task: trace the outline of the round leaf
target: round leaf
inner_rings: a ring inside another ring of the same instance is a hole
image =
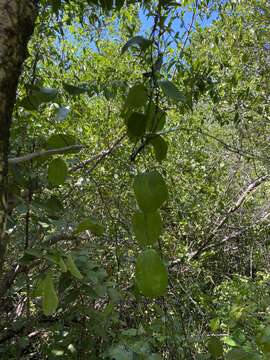
[[[137,112],[133,112],[128,118],[127,123],[127,128],[128,134],[130,138],[134,137],[137,138],[143,136],[145,132],[146,124],[146,119],[145,115]]]
[[[167,270],[165,266],[156,251],[152,249],[145,251],[138,256],[136,264],[136,280],[138,287],[142,294],[146,296],[151,298],[161,296],[165,294],[167,289],[168,281],[168,275]]]
[[[152,245],[157,242],[159,236],[160,236],[162,229],[162,220],[160,215],[158,211],[151,213],[145,213],[138,211],[134,214],[132,222],[133,222],[133,228],[137,241],[142,245]]]
[[[65,181],[67,177],[68,171],[65,161],[60,158],[56,158],[50,163],[48,171],[48,181],[54,185],[62,185]]]
[[[154,148],[156,159],[160,162],[166,158],[168,148],[168,144],[161,136],[157,136],[150,140],[150,142]]]
[[[145,212],[154,212],[167,200],[168,196],[168,192],[166,184],[164,180],[160,174],[156,171],[146,171],[145,173],[137,175],[134,180],[133,186],[137,202],[140,208]]]
[[[127,105],[133,108],[140,107],[145,105],[147,101],[147,90],[144,85],[140,84],[136,84],[138,85],[134,85],[129,91],[126,102],[127,102]]]

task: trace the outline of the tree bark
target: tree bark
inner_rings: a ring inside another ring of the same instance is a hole
[[[27,44],[34,29],[34,25],[37,14],[37,1],[33,0],[0,0],[0,279],[2,274],[5,259],[7,244],[6,224],[7,220],[7,204],[8,182],[8,159],[10,131],[12,120],[12,115],[14,106],[16,99],[16,92],[22,65],[27,55]]]

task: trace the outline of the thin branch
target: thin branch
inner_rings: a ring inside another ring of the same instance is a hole
[[[222,140],[213,135],[203,131],[200,129],[199,131],[201,134],[206,136],[216,141],[222,145],[227,150],[242,156],[247,157],[251,159],[263,161],[268,160],[258,155],[253,154],[246,150],[235,147],[226,143]]]
[[[22,263],[16,263],[10,270],[5,273],[0,282],[0,299],[4,297],[7,292],[11,287],[18,274],[29,271],[32,267],[36,265],[36,263],[33,263],[29,265],[28,266]],[[64,240],[67,241],[73,241],[73,240],[78,238],[78,235],[74,235],[73,233],[65,233],[61,232],[63,233],[56,233],[51,236],[45,241],[41,244],[47,246],[51,246],[58,243],[59,242]]]
[[[219,230],[221,229],[228,219],[231,214],[238,210],[243,203],[251,192],[253,192],[259,186],[266,181],[270,180],[270,175],[265,175],[256,179],[247,186],[247,187],[238,198],[235,202],[229,209],[227,212],[210,233],[205,242],[200,246],[198,250],[191,254],[189,258],[190,260],[194,260],[198,258],[209,246],[212,240],[216,235]]]
[[[78,144],[76,145],[72,145],[60,148],[47,150],[45,151],[40,151],[28,154],[20,157],[10,158],[8,159],[8,163],[11,164],[16,164],[24,162],[43,157],[58,154],[62,154],[67,152],[71,150],[80,150],[84,147],[83,146]]]
[[[95,155],[88,159],[83,161],[79,164],[74,166],[74,167],[70,170],[74,172],[80,169],[82,169],[93,162],[96,161],[92,166],[90,170],[90,172],[103,160],[109,155],[116,149],[117,149],[123,140],[126,136],[126,134],[123,134],[107,149],[106,150],[102,150],[100,153]]]

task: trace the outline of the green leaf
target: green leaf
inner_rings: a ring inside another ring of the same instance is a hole
[[[33,248],[31,249],[27,249],[25,252],[25,254],[30,255],[37,258],[41,258],[43,255],[42,250]]]
[[[83,277],[76,265],[71,254],[69,254],[67,255],[66,264],[67,268],[73,276],[79,279],[82,279]]]
[[[97,220],[92,217],[88,217],[90,218],[85,219],[80,223],[78,225],[74,231],[75,234],[79,234],[87,230],[89,230],[95,235],[100,236],[104,233],[105,229],[103,225],[98,222]]]
[[[148,297],[152,298],[164,295],[166,291],[168,283],[168,273],[166,268],[164,264],[155,250],[149,249],[140,254],[137,259],[136,264],[136,272],[135,276],[138,287],[142,294]]]
[[[161,355],[154,353],[150,355],[147,357],[147,360],[162,360],[162,359]]]
[[[114,346],[109,349],[108,354],[109,358],[113,360],[132,360],[134,359],[133,352],[125,347],[124,345],[119,345],[121,344]]]
[[[226,360],[256,360],[260,359],[260,357],[253,353],[249,353],[241,349],[234,349],[230,351],[226,354]]]
[[[158,161],[160,162],[166,158],[167,154],[168,147],[168,143],[160,136],[156,136],[150,140],[150,142],[153,147],[155,152],[155,156],[157,160]]]
[[[136,108],[141,107],[145,105],[147,101],[147,90],[143,84],[138,84],[131,87],[127,96],[126,103],[129,107],[134,108]]]
[[[41,297],[43,296],[44,282],[44,278],[40,278],[35,284],[34,286],[34,290],[32,292],[32,296],[35,297]]]
[[[67,166],[64,160],[60,158],[55,158],[57,159],[52,160],[49,166],[48,173],[48,179],[51,184],[56,185],[60,185],[64,184],[68,174],[68,171]]]
[[[78,144],[77,143],[77,141],[75,137],[71,135],[65,134],[54,134],[47,140],[46,149],[56,149],[74,145]],[[71,151],[74,152],[74,150]],[[78,151],[77,149],[76,152]]]
[[[29,91],[29,95],[22,99],[20,103],[21,106],[28,110],[35,110],[43,103],[45,103],[53,101],[56,99],[58,93],[56,89],[51,88],[32,86],[34,87],[30,87]]]
[[[136,198],[138,204],[141,210],[145,212],[153,212],[157,210],[168,198],[168,192],[166,184],[164,180],[160,174],[156,171],[147,171],[144,173],[140,174],[135,177],[133,185],[134,191]]]
[[[218,318],[215,318],[211,319],[210,323],[210,327],[213,332],[217,331],[219,329],[220,325],[220,319]]]
[[[256,342],[258,346],[259,346],[263,353],[269,353],[270,351],[270,326],[268,326],[264,328],[257,334],[256,338]]]
[[[165,96],[170,100],[180,101],[184,103],[186,103],[186,99],[183,93],[179,91],[177,87],[170,81],[166,80],[162,80],[164,81],[160,81],[159,84]]]
[[[146,118],[144,114],[136,112],[134,112],[128,117],[127,124],[127,131],[130,138],[137,138],[143,136],[145,132],[146,124]]]
[[[133,225],[133,229],[137,240],[142,246],[151,245],[156,243],[161,233],[162,229],[162,220],[160,215],[158,211],[150,213],[145,213],[138,211],[134,215],[132,221]]]
[[[146,128],[151,132],[156,132],[161,131],[164,127],[166,120],[166,113],[159,108],[152,102],[148,105],[147,113],[146,118],[147,116],[147,123]]]
[[[90,90],[88,88],[81,86],[77,86],[69,84],[64,82],[63,84],[64,90],[70,94],[71,95],[79,95],[85,93],[86,93]]]
[[[216,337],[211,337],[208,342],[207,345],[209,353],[211,354],[214,359],[217,359],[223,355],[223,346],[221,340]]]
[[[43,281],[43,300],[42,305],[43,313],[47,316],[51,315],[56,311],[58,304],[58,297],[55,290],[51,272],[48,272],[46,276]]]
[[[54,195],[52,195],[51,198],[46,201],[43,206],[45,210],[46,210],[48,215],[52,217],[56,217],[62,213],[64,209],[61,201]]]
[[[151,45],[152,41],[144,38],[145,37],[140,36],[136,36],[134,37],[126,42],[126,43],[123,47],[121,51],[121,55],[125,53],[130,47],[134,46],[138,47],[142,50],[145,50]]]
[[[53,263],[59,266],[62,272],[67,272],[67,267],[61,255],[57,253],[50,253],[45,256],[45,257]]]

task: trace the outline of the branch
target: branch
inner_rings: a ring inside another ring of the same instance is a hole
[[[0,282],[0,299],[3,298],[12,285],[18,274],[29,271],[35,264],[27,265],[21,263],[17,263],[7,272],[5,273]],[[78,235],[75,235],[71,233],[56,233],[51,236],[45,241],[41,244],[44,245],[51,246],[59,242],[64,240],[69,241],[71,241],[75,239],[78,239]]]
[[[28,161],[46,156],[52,155],[65,153],[71,150],[80,150],[84,147],[82,145],[76,144],[77,145],[72,145],[60,148],[47,150],[45,151],[40,151],[25,155],[20,157],[10,158],[8,159],[8,163],[11,164],[15,164],[23,162]]]
[[[104,150],[103,149],[100,153],[93,156],[89,159],[83,161],[79,164],[74,166],[71,170],[72,171],[76,171],[85,167],[90,164],[94,161],[96,160],[96,162],[94,163],[89,171],[90,172],[103,160],[115,150],[121,143],[124,138],[125,138],[126,134],[124,134],[114,142],[108,149]]]
[[[212,239],[216,236],[217,232],[221,229],[226,222],[230,215],[240,208],[240,207],[251,192],[252,192],[259,186],[266,181],[270,179],[270,175],[266,175],[258,178],[251,182],[238,198],[234,204],[232,205],[224,216],[218,223],[215,228],[211,231],[208,237],[204,243],[200,246],[198,250],[191,254],[189,258],[190,260],[194,260],[198,258],[206,249],[210,247],[210,243]]]
[[[13,283],[18,274],[23,272],[25,271],[27,267],[25,265],[17,264],[13,266],[11,270],[6,273],[2,278],[0,284],[0,299],[5,296],[6,293]]]

